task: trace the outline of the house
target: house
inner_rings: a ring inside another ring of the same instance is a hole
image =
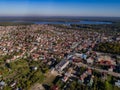
[[[90,57],[86,60],[88,64],[93,64],[94,62],[94,60]]]
[[[75,53],[75,56],[80,57],[82,57],[82,54],[79,53]]]
[[[114,67],[112,65],[108,70],[108,71],[113,72]]]
[[[93,82],[93,78],[91,78],[89,84],[88,82],[88,86],[92,86],[94,81]]]
[[[82,59],[86,60],[87,59],[87,55],[86,54],[82,54]]]
[[[83,54],[77,53],[75,53],[75,56],[86,60],[87,56],[88,55],[81,53]]]
[[[36,61],[38,60],[40,55],[35,53],[32,53],[32,59]]]
[[[106,61],[110,61],[111,59],[111,57],[106,55],[99,55],[97,59],[98,61],[98,62],[102,60]]]
[[[116,86],[120,88],[120,80],[116,81],[118,82],[115,82],[115,86]]]
[[[38,69],[38,67],[36,66],[31,66],[30,69],[32,71],[37,71]]]
[[[82,62],[82,59],[80,58],[78,59],[73,59],[73,62],[77,63]]]
[[[52,65],[52,61],[48,61],[50,62],[47,63],[49,66]]]
[[[39,56],[39,60],[44,60],[45,58],[45,56],[41,55]]]
[[[4,81],[0,81],[0,90],[3,90],[4,86],[6,86],[6,85]]]
[[[5,86],[6,85],[4,81],[0,81],[0,86]]]
[[[11,87],[15,87],[17,83],[16,80],[14,83],[13,81],[10,85]]]
[[[69,60],[71,60],[73,57],[73,55],[68,55],[67,58]]]
[[[23,90],[21,88],[17,88],[14,90]]]
[[[99,64],[100,63],[102,65],[116,65],[116,63],[114,59],[113,59],[109,56],[105,55],[101,55],[100,57],[99,55],[97,60]]]
[[[57,85],[53,85],[55,86],[52,86],[50,90],[59,90],[59,87]]]
[[[67,81],[69,77],[65,75],[62,79],[63,82],[66,82]]]
[[[116,40],[119,41],[120,39],[120,37],[117,37]]]
[[[89,68],[86,72],[87,75],[92,75],[92,70],[90,69]]]
[[[32,68],[36,71],[38,68],[39,67],[34,67]]]
[[[51,74],[53,74],[55,72],[55,68],[51,68],[50,72],[51,70]]]

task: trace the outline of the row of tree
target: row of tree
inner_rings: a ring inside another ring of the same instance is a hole
[[[120,54],[120,43],[115,42],[117,43],[106,42],[104,43],[100,43],[95,46],[94,50],[97,51],[103,52],[106,53],[116,54]]]

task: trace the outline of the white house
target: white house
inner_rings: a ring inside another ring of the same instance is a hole
[[[115,81],[115,86],[118,86],[120,89],[120,81],[119,79],[116,83]]]

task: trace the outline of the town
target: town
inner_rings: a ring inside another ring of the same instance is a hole
[[[105,30],[102,29],[109,29],[107,25],[93,26],[95,25],[77,25],[60,25],[40,24],[33,24],[29,25],[25,25],[5,26],[0,26],[0,90],[89,90],[87,89],[94,90],[120,90],[120,32],[117,32],[116,29],[119,29],[120,27],[111,28],[116,30],[115,31],[110,30],[109,33]]]

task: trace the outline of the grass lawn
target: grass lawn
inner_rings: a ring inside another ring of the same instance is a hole
[[[43,84],[52,85],[54,80],[54,79],[57,77],[49,72],[48,71],[45,75],[45,79],[43,83]]]

